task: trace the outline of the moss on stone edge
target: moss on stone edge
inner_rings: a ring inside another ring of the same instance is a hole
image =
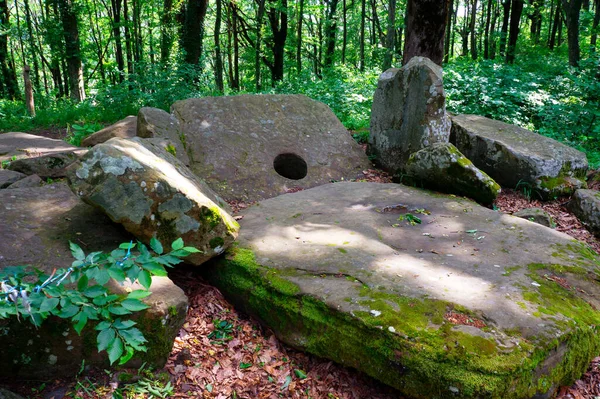
[[[555,341],[546,347],[534,347],[524,341],[510,353],[503,353],[492,340],[459,332],[443,321],[443,315],[450,304],[442,301],[413,299],[376,292],[364,287],[357,297],[362,304],[382,313],[377,317],[368,311],[349,314],[333,309],[319,299],[302,293],[297,285],[282,278],[282,273],[257,264],[252,250],[236,248],[230,251],[226,257],[215,263],[214,270],[207,270],[207,278],[220,288],[239,308],[254,316],[273,329],[282,340],[300,349],[357,368],[415,398],[436,398],[455,397],[454,388],[458,389],[461,397],[517,398],[530,397],[570,380],[585,368],[590,353],[598,350],[594,331],[584,324],[570,333],[567,353],[556,366],[547,368],[543,363],[561,344]]]

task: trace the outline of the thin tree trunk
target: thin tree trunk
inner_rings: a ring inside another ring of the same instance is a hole
[[[582,0],[562,0],[562,6],[565,11],[565,15],[567,26],[569,60],[570,66],[576,67],[579,65],[580,57],[579,30],[579,25],[580,13],[582,6]]]
[[[463,25],[462,29],[461,34],[462,49],[461,56],[466,57],[468,54],[469,45],[468,44],[469,34],[469,30],[468,28],[470,24],[469,19],[470,15],[469,8],[469,2],[465,1],[464,15],[463,20]]]
[[[386,38],[386,52],[384,57],[383,68],[384,71],[391,67],[393,58],[395,41],[395,27],[396,5],[396,0],[389,0],[388,13],[388,22]]]
[[[470,25],[469,29],[471,38],[470,40],[471,44],[471,56],[473,60],[477,60],[478,56],[477,44],[476,37],[476,18],[477,4],[477,0],[472,0],[472,7],[471,12]]]
[[[168,62],[171,48],[173,44],[173,34],[172,30],[173,18],[173,0],[164,0],[163,5],[163,10],[162,14],[160,18],[161,22],[161,42],[160,46],[161,50],[161,61],[163,64]]]
[[[199,65],[203,47],[202,43],[204,34],[204,22],[208,5],[208,0],[187,0],[184,10],[182,31],[181,38],[181,47],[184,53],[184,62],[188,64]]]
[[[129,75],[132,75],[134,72],[134,68],[132,50],[132,41],[130,33],[130,26],[128,8],[128,0],[123,0],[123,15],[124,31],[126,48],[127,70]]]
[[[403,64],[406,64],[413,56],[424,56],[429,58],[436,64],[441,65],[444,57],[444,37],[447,20],[449,5],[449,0],[408,0],[407,11],[407,23],[406,35],[403,58]]]
[[[39,81],[40,70],[36,52],[36,47],[35,40],[36,36],[33,32],[33,27],[29,2],[29,0],[24,0],[25,12],[25,17],[28,36],[28,41],[30,53],[31,60],[33,61],[33,84],[36,91],[40,91],[40,79]]]
[[[343,0],[343,28],[342,49],[342,64],[345,65],[346,61],[347,39],[347,30],[348,32],[347,25],[347,0]]]
[[[65,41],[65,55],[68,71],[70,95],[73,100],[77,102],[83,101],[85,98],[82,63],[80,45],[78,20],[73,7],[73,0],[59,0],[59,5],[61,12]]]
[[[503,19],[500,36],[500,42],[499,51],[502,56],[504,56],[506,52],[506,44],[508,36],[508,29],[510,17],[511,0],[502,0],[503,14]]]
[[[595,0],[595,11],[593,23],[592,28],[592,33],[590,41],[590,55],[594,54],[596,50],[596,48],[598,28],[600,21],[600,0]]]
[[[115,42],[115,56],[117,64],[117,68],[119,72],[119,82],[123,82],[124,76],[124,62],[120,29],[121,25],[121,10],[122,0],[111,0],[113,20],[113,35]]]
[[[445,47],[444,54],[445,52],[444,59],[444,63],[448,63],[450,57],[453,32],[453,16],[455,12],[454,0],[450,0],[449,9],[449,13],[448,22],[446,28]]]
[[[365,67],[365,30],[366,8],[366,0],[361,0],[361,7],[360,38],[359,49],[360,67],[360,71],[364,73]]]
[[[324,64],[325,68],[329,68],[333,66],[334,61],[335,45],[335,36],[337,28],[337,24],[335,18],[337,8],[338,0],[327,0],[328,7],[326,16],[325,27],[325,35],[326,47],[325,51]]]
[[[35,107],[33,91],[32,83],[30,79],[30,67],[27,65],[25,65],[23,71],[23,76],[25,92],[25,100],[28,112],[31,117],[35,117]]]
[[[493,0],[493,13],[491,27],[491,36],[489,53],[490,59],[494,60],[496,56],[497,43],[496,42],[497,37],[496,28],[496,24],[498,17],[499,8],[498,5],[497,0]]]
[[[224,90],[223,77],[223,65],[220,44],[220,35],[222,15],[222,0],[216,0],[216,15],[214,32],[215,54],[215,81],[217,92],[218,90],[221,94]]]
[[[281,0],[281,10],[276,9],[275,7],[271,6],[268,14],[269,22],[273,36],[272,48],[273,54],[273,63],[271,67],[271,73],[272,83],[283,80],[284,70],[285,43],[287,38],[288,25],[287,4],[287,0]]]
[[[561,10],[561,0],[555,0],[557,1],[554,16],[554,21],[553,23],[551,36],[549,42],[549,50],[553,50],[557,42],[556,40],[557,38],[557,34],[562,25]]]
[[[259,92],[261,88],[260,71],[261,73],[261,44],[262,22],[265,10],[265,0],[256,0],[257,4],[258,4],[256,28],[255,51],[255,88],[256,92]]]
[[[0,34],[0,70],[2,79],[0,81],[0,95],[6,98],[14,100],[19,97],[18,83],[16,79],[16,74],[14,70],[14,66],[10,64],[8,53],[8,34]],[[9,8],[6,0],[0,0],[0,31],[9,32]]]
[[[516,50],[516,46],[520,29],[519,26],[523,8],[524,4],[524,0],[512,0],[512,4],[511,6],[512,10],[510,18],[510,27],[509,34],[507,51],[506,56],[506,62],[510,64],[514,63]]]
[[[299,0],[299,7],[297,27],[297,36],[296,55],[296,59],[297,73],[300,74],[302,69],[302,55],[301,51],[302,47],[302,28],[304,16],[304,0]]]
[[[493,0],[488,0],[487,7],[487,12],[485,25],[484,38],[484,59],[490,59],[490,35],[492,11],[493,4]]]

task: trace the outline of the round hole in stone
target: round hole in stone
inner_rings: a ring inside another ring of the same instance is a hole
[[[273,163],[273,167],[278,174],[286,178],[294,180],[299,180],[304,178],[307,174],[307,164],[303,158],[293,153],[284,153],[276,156]]]

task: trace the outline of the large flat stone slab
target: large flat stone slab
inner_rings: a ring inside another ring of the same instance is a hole
[[[326,105],[302,95],[242,95],[238,96],[196,98],[175,102],[171,108],[171,113],[179,120],[180,138],[189,156],[191,169],[225,200],[237,199],[252,201],[273,197],[297,188],[305,189],[334,181],[353,179],[370,166],[368,158],[334,114]]]
[[[452,117],[452,128],[450,140],[473,164],[485,172],[501,185],[511,189],[524,184],[534,191],[534,195],[540,195],[543,199],[572,194],[578,188],[586,187],[585,178],[588,167],[588,162],[585,154],[550,138],[538,134],[517,126],[475,115],[458,115]]]
[[[560,384],[568,384],[582,373],[600,350],[600,310],[598,266],[600,258],[580,243],[563,234],[531,222],[484,208],[470,201],[394,184],[358,183],[335,183],[267,200],[245,211],[237,247],[207,272],[207,276],[237,306],[264,322],[285,342],[297,348],[357,368],[415,398],[510,398],[549,397]]]
[[[34,266],[49,274],[54,268],[70,268],[73,258],[69,249],[69,240],[78,244],[87,252],[98,251],[110,252],[121,243],[130,241],[132,237],[101,212],[78,199],[65,184],[60,183],[36,188],[27,188],[0,190],[0,269],[10,266]],[[0,320],[0,374],[0,378],[41,379],[76,375],[85,358],[85,366],[108,367],[106,352],[97,353],[96,334],[91,321],[79,336],[73,328],[70,321],[51,316],[37,329],[28,321],[18,321],[14,318]],[[166,277],[154,277],[150,290],[153,294],[143,300],[152,307],[137,314],[138,326],[148,340],[148,351],[136,354],[137,367],[144,361],[161,368],[167,359],[175,337],[185,318],[187,299],[182,290]]]
[[[0,133],[0,161],[9,161],[13,159],[19,159],[29,157],[36,157],[49,154],[82,150],[81,148],[73,146],[61,140],[54,139],[18,132]]]

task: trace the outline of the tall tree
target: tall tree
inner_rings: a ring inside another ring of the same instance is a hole
[[[16,79],[16,74],[9,60],[8,49],[8,44],[9,8],[6,0],[0,0],[0,66],[2,79],[0,81],[0,95],[1,95],[10,99],[15,99],[19,97],[18,88],[18,83]]]
[[[271,71],[272,83],[283,80],[284,70],[285,43],[286,43],[288,29],[287,0],[271,0],[268,14],[268,18],[273,37],[269,44],[273,54],[273,62],[267,62],[267,65]]]
[[[407,8],[406,33],[404,48],[403,64],[406,64],[413,56],[424,56],[429,58],[436,64],[441,65],[444,57],[444,37],[448,14],[449,4],[449,0],[408,0]]]
[[[361,5],[360,28],[360,32],[359,55],[359,59],[360,71],[364,73],[365,67],[365,31],[366,9],[366,0],[361,0]]]
[[[453,36],[453,28],[452,30],[454,18],[453,17],[457,11],[455,5],[454,0],[450,0],[449,9],[449,13],[448,22],[446,27],[445,48],[444,52],[445,54],[444,58],[444,62],[447,63],[451,56],[451,51],[452,47],[451,47]]]
[[[337,27],[336,18],[336,13],[338,2],[338,0],[325,0],[327,8],[325,26],[325,37],[326,45],[324,61],[324,65],[327,69],[333,65],[335,49],[335,40]]]
[[[264,16],[265,10],[265,0],[256,0],[257,5],[258,7],[257,11],[256,26],[255,51],[255,87],[256,91],[260,91],[261,87],[261,52],[262,30],[262,21]]]
[[[203,47],[202,43],[204,34],[204,22],[208,5],[208,0],[187,0],[184,5],[182,11],[182,16],[183,22],[180,40],[181,44],[181,48],[184,54],[184,61],[188,64],[199,65]]]
[[[388,7],[388,23],[386,35],[386,52],[384,56],[383,67],[384,71],[391,67],[393,58],[395,42],[395,28],[396,6],[396,0],[389,0]]]
[[[165,63],[169,60],[170,52],[171,48],[173,44],[173,0],[163,0],[163,6],[162,13],[160,18],[161,22],[160,32],[161,32],[160,50],[161,52],[161,62]]]
[[[592,33],[590,41],[590,53],[593,54],[596,52],[596,47],[598,31],[598,27],[600,22],[600,0],[595,0],[594,4],[595,10],[594,18],[592,28]]]
[[[484,35],[484,59],[490,59],[490,27],[492,16],[492,9],[494,5],[493,0],[488,0],[487,5],[487,10],[485,26]],[[493,28],[492,31],[493,33]]]
[[[121,14],[122,0],[111,0],[112,26],[113,37],[115,42],[115,58],[117,63],[117,67],[119,72],[119,81],[122,82],[124,77],[124,60],[122,47],[121,34],[120,30],[121,26]]]
[[[518,38],[520,31],[520,22],[524,4],[524,0],[512,0],[511,9],[509,32],[508,43],[506,55],[506,62],[511,64],[515,61],[516,46]]]
[[[302,45],[302,36],[303,32],[302,29],[304,17],[304,8],[305,0],[298,0],[298,5],[299,11],[298,9],[297,26],[296,58],[297,74],[301,73],[302,67],[302,51],[301,53]]]
[[[216,0],[216,13],[214,33],[215,57],[215,65],[214,69],[215,75],[215,84],[218,91],[222,93],[224,91],[223,74],[223,62],[221,52],[220,36],[222,17],[222,0]]]
[[[576,67],[579,65],[580,57],[579,30],[580,13],[582,6],[582,0],[561,0],[563,8],[565,12],[565,18],[567,26],[569,61],[569,65]]]
[[[477,4],[477,0],[472,0],[472,4],[470,22],[469,30],[471,38],[470,40],[471,44],[471,56],[473,60],[477,60],[478,56],[478,53],[476,37],[476,22]]]
[[[500,41],[499,48],[500,54],[504,56],[506,52],[506,44],[508,36],[508,29],[510,20],[510,16],[511,0],[502,0],[503,16],[500,37]]]
[[[74,0],[58,0],[60,10],[65,41],[65,56],[67,65],[70,97],[77,102],[83,101],[86,97],[84,87],[82,61],[80,45],[79,28],[78,16],[75,10]]]

